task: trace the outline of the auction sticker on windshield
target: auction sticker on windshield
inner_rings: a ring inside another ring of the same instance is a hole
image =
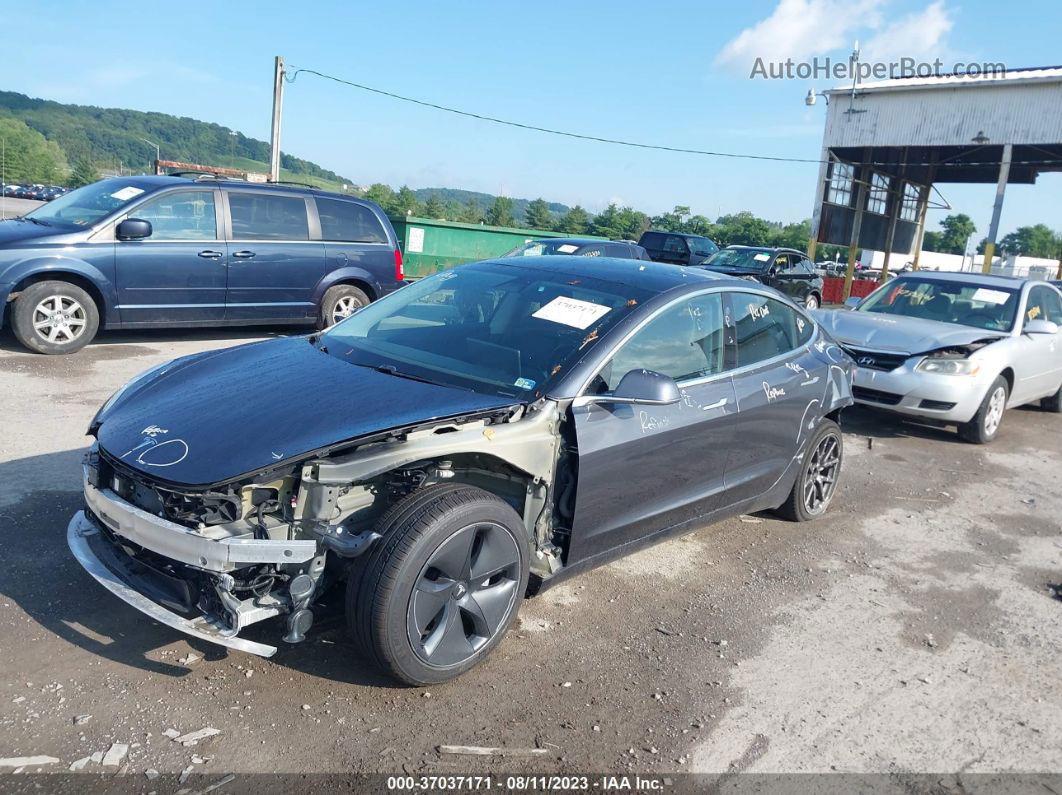
[[[1010,296],[1008,292],[989,289],[990,288],[977,288],[972,296],[972,300],[993,304],[1004,304]]]
[[[128,200],[136,197],[144,192],[144,190],[133,186],[128,186],[112,193],[110,197],[123,201]]]
[[[563,296],[558,296],[533,313],[533,317],[567,325],[582,330],[609,312],[610,307]]]
[[[761,253],[754,255],[753,259],[757,261],[766,261],[770,259],[770,255],[765,253]]]

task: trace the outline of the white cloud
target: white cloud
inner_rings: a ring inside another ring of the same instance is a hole
[[[758,57],[767,61],[802,60],[851,45],[856,32],[862,29],[877,27],[880,22],[879,9],[884,0],[780,0],[771,15],[743,31],[726,44],[715,60],[719,63],[731,64],[743,68],[751,68]]]
[[[866,44],[862,51],[863,59],[874,61],[891,61],[905,56],[928,62],[943,55],[944,39],[953,26],[954,20],[942,0],[937,0],[924,9],[910,14],[876,33]]]

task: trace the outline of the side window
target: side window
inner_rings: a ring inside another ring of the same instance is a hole
[[[737,367],[743,367],[778,356],[794,349],[800,345],[802,337],[806,340],[811,334],[810,324],[795,311],[781,302],[758,294],[736,292],[731,294],[732,308],[737,342]]]
[[[619,349],[600,377],[604,383],[597,383],[599,391],[612,391],[627,372],[637,369],[653,370],[682,381],[722,372],[724,368],[724,348],[722,298],[720,293],[713,293],[693,297],[667,309],[641,329]]]
[[[232,238],[236,240],[283,240],[300,241],[309,239],[309,232],[305,201],[302,197],[255,193],[229,192],[228,196],[232,228]]]
[[[778,273],[789,273],[793,270],[791,261],[789,255],[785,254],[778,254],[775,258],[772,264]]]
[[[813,275],[815,272],[814,266],[812,262],[806,258],[801,257],[797,267],[799,272]]]
[[[684,255],[689,253],[689,249],[684,239],[677,236],[672,235],[665,238],[662,247],[664,252]]]
[[[594,257],[599,257],[605,255],[605,246],[596,245],[584,247],[577,252],[577,256]]]
[[[1031,288],[1027,305],[1025,318],[1026,322],[1036,319],[1042,319],[1062,325],[1062,301],[1057,292],[1047,287],[1041,286]]]
[[[315,198],[321,225],[322,239],[328,241],[362,242],[367,243],[388,243],[387,238],[378,218],[371,210],[364,206],[353,202],[320,198]]]
[[[152,225],[151,241],[204,240],[217,240],[215,200],[213,191],[188,191],[166,194],[137,208],[130,213],[129,217],[149,221]]]

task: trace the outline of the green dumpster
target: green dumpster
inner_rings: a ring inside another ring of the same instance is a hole
[[[519,228],[498,227],[406,216],[391,219],[403,252],[405,277],[416,279],[461,264],[496,257],[509,251],[528,240],[547,237],[570,237],[565,233]],[[580,235],[579,237],[593,238],[596,236]]]

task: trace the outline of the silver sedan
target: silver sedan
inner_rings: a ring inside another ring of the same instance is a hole
[[[1062,413],[1062,291],[1045,281],[965,273],[932,273],[919,271],[901,276],[881,287],[861,301],[853,301],[852,311],[837,310],[816,312],[819,320],[856,361],[853,394],[857,403],[937,422],[957,425],[961,436],[975,443],[988,443],[997,435],[1005,409],[1038,401],[1045,410]]]

